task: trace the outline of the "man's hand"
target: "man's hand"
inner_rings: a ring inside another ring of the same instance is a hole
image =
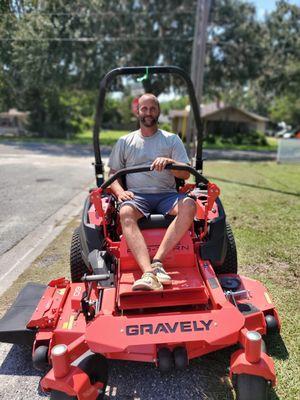
[[[132,200],[134,197],[134,193],[130,191],[126,191],[122,192],[122,193],[118,195],[118,201],[121,202],[128,200]]]
[[[160,172],[165,168],[167,164],[173,163],[175,162],[173,159],[169,158],[161,157],[159,157],[155,159],[151,165],[150,169],[153,170],[155,170]]]

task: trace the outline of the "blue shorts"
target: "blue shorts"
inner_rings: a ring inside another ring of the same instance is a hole
[[[179,200],[183,199],[187,196],[184,194],[178,193],[176,192],[147,194],[149,193],[136,193],[135,191],[134,195],[135,195],[134,199],[124,201],[120,204],[120,208],[126,205],[132,205],[141,212],[144,216],[148,218],[152,214],[161,214],[166,215],[175,207]]]

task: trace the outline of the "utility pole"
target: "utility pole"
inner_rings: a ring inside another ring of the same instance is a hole
[[[207,34],[207,28],[210,8],[211,4],[211,0],[197,0],[197,7],[196,14],[194,35],[192,56],[191,71],[191,78],[194,85],[197,100],[200,108],[202,96],[203,86],[203,82],[205,59],[205,54]],[[195,131],[194,120],[192,114],[192,110],[190,110],[188,121],[186,140],[187,152],[190,157],[190,149],[191,141],[194,145],[195,140],[194,136],[195,134],[194,129]]]

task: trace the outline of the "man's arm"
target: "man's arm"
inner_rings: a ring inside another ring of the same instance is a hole
[[[125,191],[121,184],[119,180],[115,180],[111,185],[110,188],[111,186],[112,191],[119,201],[121,201],[130,200],[134,198],[134,196],[133,192],[129,191]],[[117,172],[116,170],[110,169],[109,174],[109,176],[111,176]]]
[[[184,166],[188,165],[186,163],[178,162],[170,158],[161,157],[157,157],[153,162],[151,166],[151,169],[158,171],[162,171],[168,163],[175,163],[178,165],[182,165]],[[171,170],[171,173],[177,178],[185,180],[190,178],[190,173],[187,171],[179,171]]]

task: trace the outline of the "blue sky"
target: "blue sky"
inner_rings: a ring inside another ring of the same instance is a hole
[[[264,18],[265,12],[271,12],[276,8],[276,4],[277,0],[249,0],[256,6],[257,12],[257,14],[259,18]],[[288,0],[288,3],[294,4],[300,6],[300,0]]]

